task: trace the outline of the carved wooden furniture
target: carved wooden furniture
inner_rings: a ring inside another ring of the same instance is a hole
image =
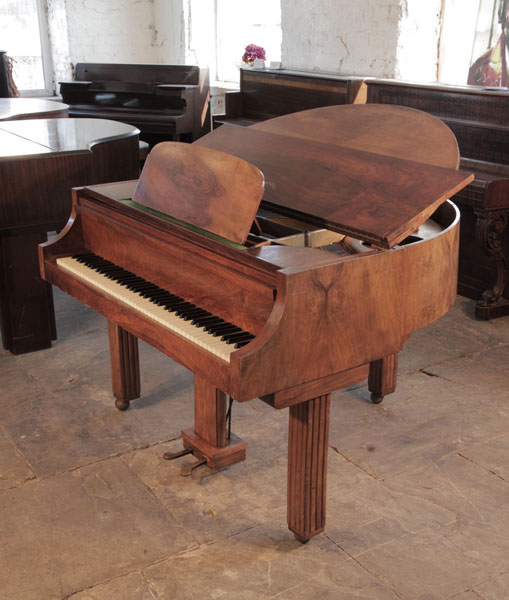
[[[67,82],[60,82],[60,89],[64,102],[70,104],[70,117],[90,117],[111,119],[131,124],[140,130],[140,138],[152,145],[157,142],[170,139],[192,141],[210,130],[209,94],[209,82],[208,69],[195,66],[174,65],[84,63],[77,63],[75,70],[75,81]]]
[[[456,135],[461,155],[461,168],[475,174],[475,181],[455,196],[454,201],[460,209],[462,222],[461,231],[458,292],[477,301],[475,312],[479,318],[488,319],[509,314],[509,282],[507,276],[509,249],[509,233],[507,229],[509,214],[509,147],[507,142],[509,127],[509,92],[503,89],[489,90],[471,86],[466,87],[408,83],[385,80],[368,80],[368,102],[403,105],[426,111],[438,117],[449,126]]]
[[[227,395],[242,403],[258,396],[276,409],[289,408],[288,526],[302,542],[324,530],[330,392],[366,379],[369,369],[376,386],[386,386],[385,369],[394,374],[394,360],[410,333],[442,316],[455,300],[459,222],[457,209],[445,199],[470,182],[473,176],[451,169],[401,157],[393,138],[394,127],[400,120],[399,132],[412,125],[425,146],[431,139],[446,148],[447,159],[457,164],[458,154],[453,134],[440,121],[423,113],[396,107],[352,106],[318,109],[317,120],[345,129],[345,146],[290,134],[224,125],[192,146],[170,143],[157,146],[149,156],[140,181],[88,187],[74,192],[72,218],[57,238],[39,246],[42,276],[107,317],[110,324],[110,348],[116,406],[124,410],[140,392],[136,338],[141,338],[195,373],[195,425],[183,433],[184,450],[176,455],[191,452],[214,470],[244,459],[247,444],[227,431]],[[247,201],[244,210],[223,211],[226,198],[239,196]],[[262,207],[252,225],[253,211],[263,194]],[[353,250],[353,240],[345,233],[361,245],[361,252]],[[168,197],[167,210],[163,210],[162,197]],[[421,235],[422,227],[433,232]]]
[[[69,106],[64,103],[36,98],[0,98],[0,121],[11,120],[42,119],[67,117],[68,115]]]
[[[299,111],[325,106],[359,103],[364,103],[366,98],[366,86],[363,78],[352,76],[343,76],[324,73],[300,71],[240,68],[240,91],[225,93],[225,115],[216,115],[213,122],[217,125],[225,123],[247,126],[260,121]]]
[[[52,119],[5,121],[0,124],[0,249],[0,310],[3,347],[16,354],[47,348],[56,335],[51,287],[40,278],[37,255],[37,244],[47,239],[47,232],[61,229],[68,219],[71,208],[71,187],[79,185],[119,180],[137,177],[139,172],[138,149],[138,132],[134,127],[120,123],[100,120]]]

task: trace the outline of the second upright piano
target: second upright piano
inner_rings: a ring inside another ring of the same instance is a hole
[[[75,81],[60,82],[60,90],[64,102],[70,105],[69,116],[74,117],[86,117],[103,118],[125,122],[138,128],[141,133],[140,138],[152,145],[157,142],[170,139],[192,141],[210,130],[209,91],[208,69],[184,65],[119,64],[98,63],[77,63],[75,70]]]

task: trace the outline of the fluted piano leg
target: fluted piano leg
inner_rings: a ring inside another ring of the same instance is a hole
[[[133,335],[112,321],[108,321],[112,385],[113,393],[116,399],[115,406],[120,410],[127,410],[130,404],[130,400],[139,398],[140,394],[140,377],[138,347],[138,341],[137,337]]]
[[[247,444],[232,433],[227,438],[227,399],[226,394],[198,375],[194,377],[194,404],[195,408],[194,423],[194,429],[189,429],[182,431],[184,447],[192,449],[193,454],[197,457],[206,460],[208,466],[213,470],[228,466],[240,461],[245,460]]]
[[[376,404],[381,403],[385,395],[395,392],[396,387],[398,360],[398,354],[396,353],[370,363],[368,382],[368,388],[371,393],[371,401]]]
[[[287,519],[289,528],[300,542],[307,542],[310,538],[324,530],[326,510],[326,490],[330,395],[330,393],[290,407],[289,424],[288,492]]]

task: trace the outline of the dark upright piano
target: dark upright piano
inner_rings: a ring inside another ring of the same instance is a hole
[[[111,119],[131,124],[141,130],[140,138],[151,145],[167,139],[193,141],[210,130],[209,91],[208,69],[195,66],[173,65],[78,63],[75,69],[75,80],[70,82],[60,82],[60,90],[64,102],[70,105],[69,116],[74,117],[89,117]]]
[[[431,113],[447,124],[456,135],[461,155],[461,168],[475,174],[475,180],[453,198],[461,213],[461,232],[458,292],[477,301],[475,312],[477,317],[487,319],[509,314],[509,285],[507,274],[509,255],[509,232],[507,228],[509,213],[509,91],[505,89],[494,89],[488,90],[473,86],[462,87],[445,85],[404,83],[390,80],[368,80],[368,102],[400,105],[411,107]]]
[[[71,221],[56,239],[39,247],[42,276],[109,319],[112,378],[117,407],[125,410],[140,393],[137,337],[146,341],[195,373],[195,426],[183,432],[184,450],[166,458],[191,453],[214,470],[245,459],[246,443],[227,431],[227,396],[241,402],[260,397],[276,409],[289,407],[288,526],[302,542],[324,530],[330,393],[371,376],[371,385],[383,390],[385,370],[411,333],[445,314],[456,297],[459,221],[457,208],[446,200],[473,179],[465,173],[439,165],[458,165],[459,157],[454,136],[444,124],[430,115],[409,109],[363,105],[323,108],[273,120],[273,130],[224,125],[192,145],[167,142],[152,149],[138,183],[130,182],[75,189]],[[314,122],[318,128],[344,131],[343,145],[314,140],[306,131]],[[439,144],[437,157],[430,146],[425,152],[401,134],[402,148],[396,135],[410,127],[420,136],[419,145]],[[423,155],[427,163],[407,159]]]
[[[240,91],[225,92],[225,114],[214,116],[214,124],[219,125],[226,123],[244,126],[294,112],[326,106],[359,103],[364,103],[366,99],[366,86],[362,77],[346,76],[306,71],[280,70],[240,68]]]
[[[49,347],[56,334],[51,286],[41,280],[38,264],[37,244],[47,239],[47,232],[61,229],[68,220],[71,209],[71,188],[76,185],[114,181],[137,177],[139,173],[138,144],[138,130],[130,125],[108,121],[57,118],[4,121],[0,122],[0,320],[3,347],[16,355]]]

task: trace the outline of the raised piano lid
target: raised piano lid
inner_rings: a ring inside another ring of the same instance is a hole
[[[178,142],[164,142],[154,147],[147,159],[133,197],[133,201],[242,245],[246,240],[263,195],[264,181],[262,173],[255,167],[247,162],[229,154]]]
[[[247,128],[225,125],[198,140],[194,144],[224,151],[244,159],[257,166],[264,174],[266,182],[263,203],[275,211],[364,240],[383,248],[390,248],[404,239],[428,218],[439,205],[469,183],[474,176],[455,170],[460,160],[454,135],[441,121],[426,113],[406,108],[382,105],[348,105],[320,108],[284,116]]]

